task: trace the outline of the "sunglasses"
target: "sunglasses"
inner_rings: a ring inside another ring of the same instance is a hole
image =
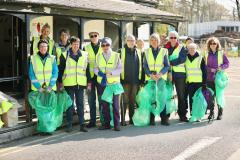
[[[170,39],[177,39],[177,37],[170,37]]]
[[[101,47],[109,47],[111,45],[109,44],[102,44]]]
[[[49,46],[45,45],[47,46],[43,45],[38,46],[41,48],[45,48]]]
[[[90,38],[95,38],[99,35],[91,35]]]
[[[218,45],[215,43],[210,43],[210,45]]]

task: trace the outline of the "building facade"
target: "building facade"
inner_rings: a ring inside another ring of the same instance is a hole
[[[158,24],[166,24],[178,28],[179,22],[183,21],[183,17],[166,12],[161,11],[153,8],[155,2],[150,0],[149,1],[138,1],[110,0],[97,0],[93,1],[85,0],[78,1],[72,0],[60,0],[56,1],[50,0],[43,0],[39,1],[33,0],[12,0],[8,1],[0,2],[0,34],[4,36],[0,36],[0,45],[1,49],[0,54],[0,90],[22,101],[23,109],[22,113],[26,114],[24,121],[30,122],[32,118],[30,107],[28,106],[27,97],[29,90],[30,83],[28,79],[28,59],[30,55],[31,41],[33,36],[39,35],[40,33],[39,27],[46,23],[48,23],[51,27],[51,36],[57,43],[59,38],[58,33],[60,29],[67,28],[70,30],[70,34],[80,37],[82,47],[86,44],[90,42],[88,35],[89,31],[96,30],[100,32],[100,38],[107,36],[113,39],[113,49],[117,50],[123,46],[125,37],[128,34],[132,34],[147,41],[151,33],[155,30]]]

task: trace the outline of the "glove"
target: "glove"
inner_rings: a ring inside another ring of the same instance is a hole
[[[207,90],[207,86],[208,85],[204,84],[202,86],[202,91]]]
[[[51,92],[52,91],[52,87],[50,86],[48,86],[46,90],[47,92]]]
[[[38,90],[38,92],[42,93],[44,90],[41,86]]]
[[[107,84],[107,79],[106,75],[104,75],[101,81],[101,85],[104,86],[108,85]]]
[[[64,86],[63,83],[58,83],[58,91],[61,92],[64,90]]]
[[[98,74],[101,78],[102,77],[107,75],[105,74],[101,71],[99,70]]]
[[[88,94],[90,94],[92,87],[92,83],[90,81],[87,85],[87,90],[86,90]]]

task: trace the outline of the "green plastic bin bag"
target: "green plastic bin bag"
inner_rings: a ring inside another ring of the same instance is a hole
[[[53,92],[43,92],[41,93],[39,92],[34,91],[29,93],[29,102],[32,108],[33,108],[37,111],[36,112],[38,118],[37,131],[42,132],[46,132],[50,133],[56,130],[57,126],[58,123],[55,121],[54,112],[57,106],[57,98],[56,94],[52,91]]]
[[[60,127],[62,125],[63,119],[63,113],[67,111],[68,108],[72,106],[72,102],[71,98],[65,90],[62,91],[57,93],[57,106],[55,112],[54,110],[55,115],[54,115],[57,127]]]
[[[150,81],[150,83],[154,83],[150,85],[154,86],[151,88],[154,88],[152,92],[153,92],[151,100],[152,102],[152,107],[150,108],[151,114],[152,112],[155,116],[159,116],[162,111],[164,110],[167,100],[167,94],[166,81],[161,79],[160,80],[156,82],[154,81]]]
[[[108,84],[104,90],[104,91],[101,98],[102,100],[107,102],[111,105],[109,105],[110,109],[110,115],[111,119],[110,124],[111,126],[115,126],[114,125],[113,119],[114,121],[113,112],[113,106],[112,108],[113,100],[113,96],[115,95],[119,95],[123,93],[124,91],[124,90],[121,84],[119,83],[115,84]]]
[[[177,106],[174,100],[173,84],[171,82],[167,81],[166,86],[167,91],[167,95],[165,96],[167,96],[166,109],[166,114],[170,114],[177,111]]]
[[[149,125],[150,121],[150,113],[149,109],[143,108],[138,108],[136,112],[134,113],[133,118],[133,122],[135,126],[141,127]]]
[[[158,82],[150,80],[138,93],[136,97],[136,101],[139,107],[137,110],[134,114],[135,120],[133,120],[135,126],[144,126],[149,124],[149,121],[150,113],[154,114],[155,116],[159,116],[162,111],[164,110],[167,100],[167,91],[166,84],[165,80],[160,79]]]
[[[217,104],[222,108],[226,107],[225,106],[225,102],[224,91],[228,84],[228,77],[226,73],[227,72],[222,71],[218,71],[216,74],[215,81],[216,97]]]
[[[72,102],[70,96],[68,95],[66,91],[60,92],[56,94],[55,93],[54,91],[48,92],[44,92],[40,93],[40,92],[33,91],[29,93],[28,98],[31,107],[35,109],[38,119],[37,131],[42,132],[46,132],[50,133],[56,130],[57,127],[61,126],[63,119],[63,112],[65,112],[70,106],[71,108]]]
[[[193,97],[192,111],[191,113],[192,115],[190,119],[190,122],[194,122],[201,119],[202,118],[203,118],[206,112],[207,108],[207,101],[206,101],[204,96],[202,92],[202,87],[200,87],[195,93]]]

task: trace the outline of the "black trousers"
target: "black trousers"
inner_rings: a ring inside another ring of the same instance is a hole
[[[187,94],[189,98],[189,100],[190,112],[192,112],[192,107],[193,99],[192,99],[195,93],[202,85],[202,83],[188,83],[187,86]]]
[[[170,114],[166,114],[166,106],[164,109],[160,114],[161,119],[168,118],[170,117]],[[154,114],[150,113],[150,122],[154,122],[155,118]]]
[[[186,93],[187,87],[186,82],[186,78],[175,78],[174,80],[173,78],[174,86],[175,84],[178,100],[178,114],[180,118],[182,117],[186,117],[188,107],[187,102],[187,91]]]
[[[207,87],[211,88],[214,92],[213,104],[209,107],[208,105],[208,109],[209,109],[212,110],[210,109],[214,110],[215,102],[216,91],[215,87],[215,83],[212,81],[207,81]],[[218,109],[220,107],[218,104]]]

